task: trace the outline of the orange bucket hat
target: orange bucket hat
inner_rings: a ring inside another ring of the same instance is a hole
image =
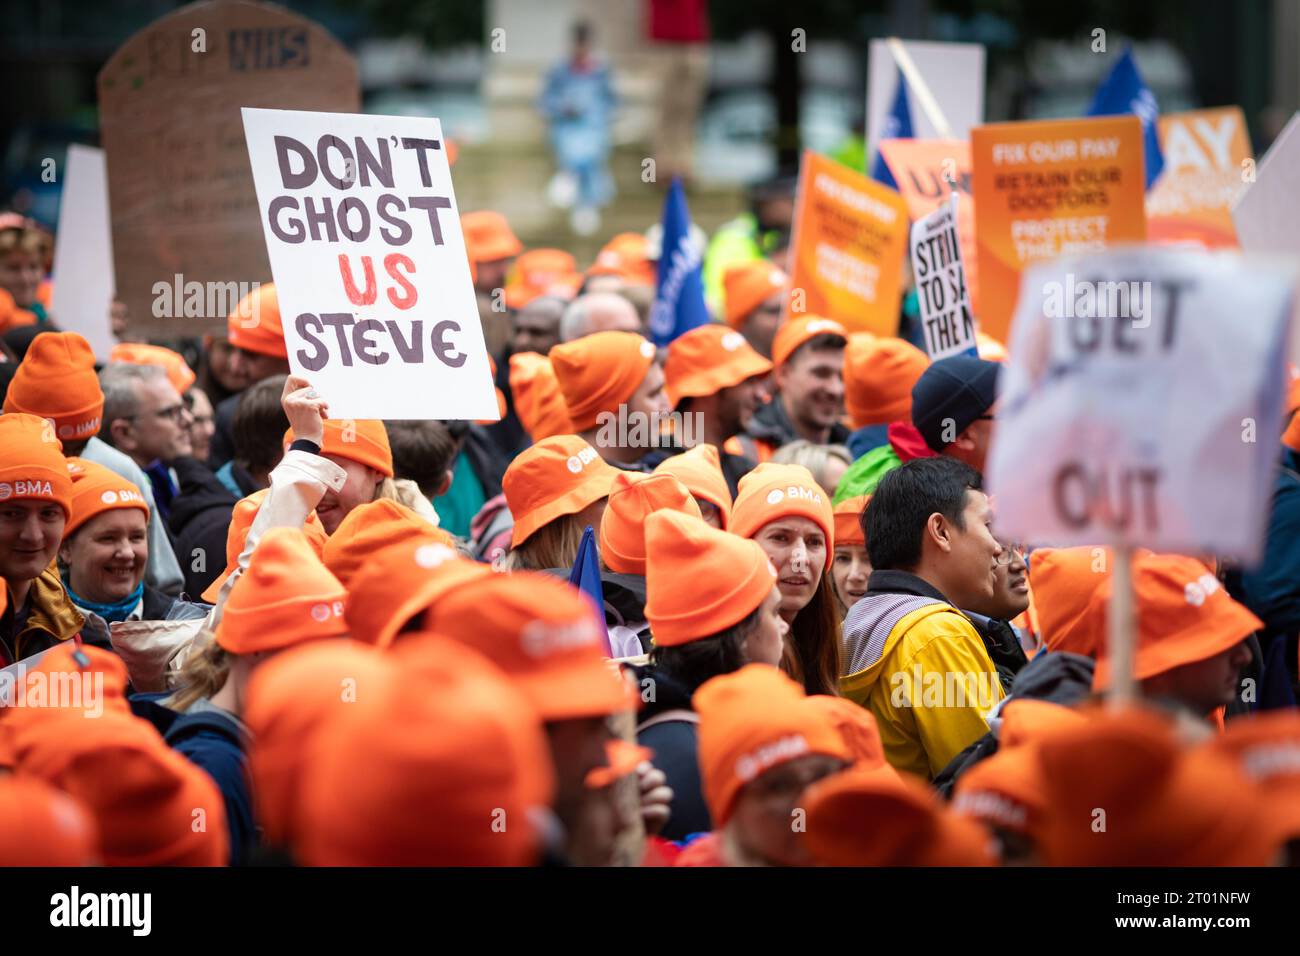
[[[601,412],[614,412],[635,393],[655,360],[656,350],[652,343],[637,333],[618,331],[602,331],[551,348],[549,357],[570,415],[572,431],[579,432],[595,429]]]
[[[867,332],[849,335],[844,357],[845,406],[852,428],[856,429],[875,424],[887,424],[897,421],[911,422],[912,388],[930,363],[924,352],[900,338],[874,336]]]
[[[789,276],[772,263],[764,259],[753,259],[730,266],[723,272],[724,314],[726,324],[734,329],[739,329],[750,314],[770,297],[783,291],[789,283]]]
[[[1045,650],[1077,653],[1095,659],[1101,651],[1105,630],[1096,630],[1093,620],[1085,615],[1089,602],[1094,594],[1109,577],[1112,554],[1109,548],[1091,547],[1037,548],[1030,554],[1028,574],[1038,618],[1040,634]]]
[[[1300,713],[1292,709],[1270,711],[1227,721],[1225,733],[1211,738],[1206,746],[1233,758],[1244,774],[1259,786],[1263,799],[1287,840],[1300,839]]]
[[[609,494],[613,481],[619,470],[606,463],[586,441],[574,435],[561,435],[539,441],[515,457],[504,473],[502,487],[507,504],[515,520],[511,544],[517,547],[541,527],[562,516],[577,513]]]
[[[98,860],[98,834],[92,817],[77,800],[39,780],[26,777],[0,776],[0,867],[78,867],[94,865]]]
[[[448,592],[482,576],[495,574],[488,565],[462,558],[437,532],[394,543],[374,553],[352,578],[345,615],[353,639],[383,647],[392,644],[408,624]]]
[[[182,355],[165,347],[139,343],[118,343],[112,349],[109,356],[109,362],[142,365],[156,365],[165,369],[169,381],[179,394],[183,395],[196,382],[196,376]]]
[[[473,263],[491,262],[517,256],[523,251],[523,246],[511,229],[505,217],[496,211],[483,210],[463,214],[460,219],[468,257]]]
[[[449,547],[454,547],[454,538],[408,508],[390,499],[380,499],[357,506],[349,513],[325,542],[322,557],[324,564],[344,586],[348,587],[355,576],[377,552],[397,543],[418,539],[423,541],[431,536],[440,540]]]
[[[569,432],[570,422],[568,408],[554,371],[548,358],[537,353],[515,353],[509,357],[509,385],[514,398],[515,411],[524,429],[534,442]]]
[[[201,599],[210,604],[216,603],[222,585],[237,567],[239,556],[243,550],[252,524],[263,501],[268,493],[268,489],[262,489],[243,498],[234,506],[227,534],[225,569],[201,595]],[[313,510],[301,530],[306,536],[317,556],[323,558],[327,535]]]
[[[268,845],[280,847],[292,846],[298,821],[301,781],[318,735],[323,734],[328,742],[328,725],[346,716],[354,705],[388,694],[391,684],[404,679],[389,659],[372,648],[355,641],[315,641],[292,649],[265,661],[254,670],[248,685],[242,718],[253,736],[249,754],[249,774],[256,803],[256,818]]]
[[[1182,751],[1169,720],[1149,710],[1091,711],[1084,726],[1054,734],[1039,745],[1047,811],[1038,842],[1047,866],[1263,866],[1271,863],[1279,838],[1267,818],[1258,789],[1243,775],[1232,759],[1204,748]],[[1096,827],[1098,807],[1105,811],[1105,829]]]
[[[648,243],[644,235],[637,233],[620,233],[611,238],[599,252],[593,264],[586,272],[586,276],[615,275],[629,283],[654,286],[657,280],[656,263],[648,258]]]
[[[385,425],[382,420],[327,419],[324,423],[324,433],[320,454],[337,456],[369,466],[389,478],[395,477],[391,448]],[[294,441],[292,429],[285,431],[283,444],[286,448]]]
[[[809,787],[804,798],[807,815],[806,841],[814,857],[822,864],[836,866],[993,866],[996,862],[989,837],[980,825],[948,810],[929,786],[914,778],[901,776],[887,766],[851,770],[823,779]]]
[[[818,336],[827,334],[839,336],[847,343],[848,333],[843,325],[836,321],[822,317],[809,315],[788,319],[779,326],[773,340],[772,351],[772,361],[774,368],[780,368],[800,347]]]
[[[702,499],[712,504],[719,510],[723,529],[728,528],[733,502],[729,487],[721,468],[721,459],[717,448],[708,444],[701,444],[682,453],[671,456],[655,467],[654,474],[670,474],[679,480],[697,500]]]
[[[736,386],[753,377],[768,374],[772,369],[772,364],[751,347],[741,334],[715,323],[698,327],[679,336],[669,346],[664,368],[667,396],[671,406],[676,407],[682,399],[713,395],[723,389]]]
[[[63,441],[77,441],[94,437],[101,427],[104,398],[95,369],[95,356],[87,340],[76,332],[42,332],[35,337],[15,372],[4,399],[3,409],[6,414],[18,412],[30,414],[53,422],[56,436]]]
[[[271,528],[263,535],[252,555],[248,567],[229,593],[215,636],[218,644],[231,654],[247,654],[281,649],[308,640],[346,635],[348,631],[344,618],[345,589],[323,564],[301,530],[294,528]]]
[[[845,499],[833,506],[834,536],[834,546],[844,546],[851,545],[866,546],[865,533],[862,526],[861,520],[871,496],[868,494]]]
[[[1263,628],[1263,622],[1244,606],[1232,598],[1202,562],[1191,557],[1148,553],[1134,555],[1133,578],[1137,610],[1137,644],[1134,662],[1134,678],[1140,681],[1193,662],[1202,661],[1235,647],[1254,632]],[[1097,633],[1106,633],[1106,610],[1112,590],[1109,578],[1095,592],[1084,614],[1085,626]],[[1093,690],[1106,689],[1111,677],[1109,648],[1103,643],[1094,672]]]
[[[285,342],[277,294],[273,283],[261,283],[258,287],[244,297],[227,318],[227,339],[231,345],[249,352],[284,359],[288,357],[287,346]]]
[[[67,516],[71,517],[72,482],[62,450],[62,444],[47,421],[34,415],[6,410],[0,417],[0,501],[12,499],[34,499],[51,501],[61,506]]]
[[[699,717],[698,754],[703,792],[716,830],[728,822],[742,787],[770,769],[807,754],[823,754],[851,762],[854,756],[831,720],[823,713],[807,706],[803,689],[777,668],[764,664],[748,664],[738,671],[708,680],[693,695],[693,706]]]
[[[819,526],[826,538],[826,570],[830,568],[833,559],[834,525],[833,509],[828,496],[805,466],[767,463],[759,465],[740,479],[738,493],[733,508],[729,530],[746,538],[753,538],[766,525],[782,517],[795,516],[807,518]]]
[[[419,673],[391,682],[384,692],[359,701],[321,731],[329,745],[314,748],[300,786],[301,826],[296,828],[293,850],[305,864],[315,866],[520,866],[536,863],[541,846],[529,816],[539,804],[538,797],[553,792],[554,778],[547,741],[536,718],[500,673],[474,651],[445,639],[423,662]]]
[[[619,471],[612,483],[608,500],[599,529],[600,556],[612,572],[645,576],[647,560],[646,519],[657,511],[670,510],[702,519],[700,509],[686,487],[671,475],[653,475]]]
[[[756,542],[711,527],[699,517],[675,511],[662,511],[649,515],[645,522],[645,543],[647,555],[645,612],[656,646],[676,646],[712,636],[737,624],[755,611],[769,595],[778,578],[770,560]]]
[[[422,626],[435,634],[452,636],[481,653],[503,670],[544,722],[599,716],[633,708],[636,702],[627,682],[606,663],[607,638],[589,599],[567,582],[545,573],[521,572],[480,576],[448,593],[426,611]],[[426,653],[413,642],[398,643],[395,654],[407,648],[419,657]]]
[[[539,248],[521,254],[514,264],[512,277],[507,282],[505,289],[505,304],[512,309],[521,309],[534,299],[555,290],[567,297],[575,278],[579,278],[574,257],[563,249]]]
[[[69,473],[72,479],[71,512],[64,529],[64,541],[68,540],[82,525],[98,515],[111,510],[126,509],[138,509],[148,518],[150,510],[138,487],[104,466],[81,458],[74,457],[66,459]]]

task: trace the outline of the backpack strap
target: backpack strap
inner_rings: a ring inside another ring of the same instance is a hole
[[[635,729],[638,735],[651,727],[670,722],[681,722],[699,725],[700,721],[699,715],[693,711],[683,708],[668,710],[660,713],[639,724]]]

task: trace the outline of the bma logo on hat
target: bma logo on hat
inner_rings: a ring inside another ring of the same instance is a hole
[[[1209,596],[1219,589],[1220,585],[1216,577],[1207,573],[1196,580],[1186,585],[1184,593],[1187,603],[1195,607],[1199,607],[1203,605]]]
[[[792,734],[760,747],[751,753],[738,758],[735,765],[736,776],[743,782],[748,782],[776,763],[794,758],[808,752],[810,748],[805,738],[800,734]]]
[[[597,453],[590,445],[586,446],[575,455],[569,457],[566,463],[568,470],[575,475],[582,471],[584,467],[597,457]]]
[[[343,605],[341,601],[318,603],[312,607],[310,613],[312,618],[319,623],[324,623],[332,617],[338,617],[342,615],[343,611]]]
[[[723,349],[729,351],[734,351],[740,348],[746,342],[742,334],[735,332],[728,332],[721,337],[720,344]]]
[[[808,333],[818,333],[823,332],[839,334],[844,334],[844,329],[842,325],[834,320],[824,319],[816,319],[809,322],[806,328]]]
[[[521,631],[520,642],[523,650],[531,657],[539,658],[571,648],[595,644],[597,637],[595,625],[591,619],[585,617],[577,621],[557,623],[534,620]]]
[[[415,563],[422,568],[429,569],[435,568],[456,556],[453,550],[442,544],[435,543],[423,545],[416,550],[414,557]]]
[[[643,340],[640,345],[640,351],[642,356],[648,358],[653,358],[655,354],[655,347],[653,343],[647,340]]]
[[[101,503],[108,505],[115,504],[118,499],[118,493],[112,490],[107,490],[102,493],[101,498]]]
[[[786,493],[781,489],[777,488],[769,492],[766,498],[767,505],[776,505],[784,499]]]
[[[0,482],[0,500],[6,500],[12,496],[13,491],[12,486],[8,483],[4,483]]]

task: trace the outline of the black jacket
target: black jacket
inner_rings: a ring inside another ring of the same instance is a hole
[[[233,422],[240,397],[243,393],[239,392],[218,403],[214,410],[214,426],[215,430],[210,442],[208,465],[215,471],[232,459],[235,452],[233,441]]]
[[[776,396],[753,414],[745,432],[754,439],[768,443],[776,448],[800,439],[800,437],[786,411],[780,396]],[[837,421],[831,428],[827,444],[845,444],[851,433],[849,429]]]
[[[703,794],[698,763],[698,724],[683,720],[668,720],[638,732],[638,743],[654,750],[653,765],[664,773],[673,792],[669,819],[660,835],[667,840],[681,841],[691,834],[712,830],[712,823]],[[643,702],[637,719],[639,725],[669,710],[691,710],[691,691],[651,665],[634,669]]]
[[[226,539],[236,498],[205,464],[191,458],[177,459],[174,465],[179,482],[180,493],[173,501],[168,523],[175,545],[176,554],[184,576],[186,594],[199,595],[223,573],[226,563]],[[201,554],[203,561],[196,560]]]

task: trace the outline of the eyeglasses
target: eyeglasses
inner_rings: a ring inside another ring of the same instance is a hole
[[[1002,546],[1002,550],[996,560],[997,566],[1007,566],[1012,563],[1014,556],[1024,556],[1026,549],[1024,545],[1016,542],[1000,542]]]
[[[146,414],[150,414],[159,418],[164,418],[169,419],[178,424],[182,424],[188,411],[183,402],[162,409],[158,409],[148,413],[142,412],[135,415],[123,416],[129,420],[134,420]]]

